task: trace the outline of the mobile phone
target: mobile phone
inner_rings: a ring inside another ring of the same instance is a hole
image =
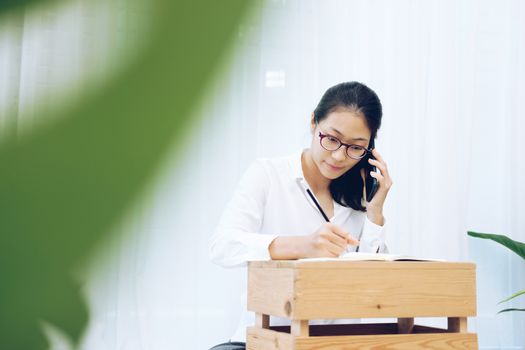
[[[370,158],[375,159],[371,153],[368,153],[365,158],[365,162],[364,167],[366,173],[365,175],[366,193],[367,199],[366,197],[367,202],[370,202],[377,191],[379,187],[379,184],[376,178],[375,178],[370,175],[370,171],[377,172],[377,168],[369,163],[368,160]],[[374,140],[370,140],[369,149],[371,150],[375,148]]]

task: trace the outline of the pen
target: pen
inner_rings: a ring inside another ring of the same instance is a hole
[[[310,189],[307,188],[306,190],[308,194],[311,198],[318,209],[324,218],[326,222],[330,222],[329,218],[327,216],[315,198],[310,190]]]
[[[311,191],[307,188],[306,190],[308,194],[318,209],[322,215],[326,222],[330,222],[330,220],[322,209],[320,205],[315,198]],[[356,248],[355,252],[359,252],[359,244]],[[380,251],[379,246],[376,252],[377,253]]]
[[[322,209],[320,205],[315,198],[311,191],[307,188],[306,190],[308,194],[318,209],[322,215],[326,222],[330,222],[330,220]],[[359,250],[359,246],[356,247],[356,252],[360,251]]]

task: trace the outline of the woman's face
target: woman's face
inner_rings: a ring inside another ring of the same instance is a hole
[[[320,144],[319,132],[339,139],[342,143],[359,145],[368,148],[371,132],[367,126],[365,118],[362,113],[353,111],[346,109],[338,109],[328,114],[328,116],[317,124],[312,121],[311,130],[313,135],[311,146],[311,154],[314,162],[323,176],[329,179],[335,179],[339,177],[349,170],[361,160],[359,159],[352,159],[347,155],[345,146],[341,146],[338,150],[334,151],[325,150]]]

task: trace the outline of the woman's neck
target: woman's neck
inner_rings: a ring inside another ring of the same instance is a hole
[[[327,191],[329,187],[331,180],[324,177],[319,170],[317,166],[314,162],[311,153],[310,149],[303,152],[301,158],[301,162],[303,173],[307,182],[312,190],[317,193]]]

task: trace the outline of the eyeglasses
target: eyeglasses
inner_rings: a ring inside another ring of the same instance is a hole
[[[325,150],[330,151],[334,151],[338,150],[341,146],[346,146],[346,153],[350,158],[355,159],[361,159],[372,151],[360,145],[350,144],[346,144],[340,141],[338,138],[319,132],[320,144]]]

